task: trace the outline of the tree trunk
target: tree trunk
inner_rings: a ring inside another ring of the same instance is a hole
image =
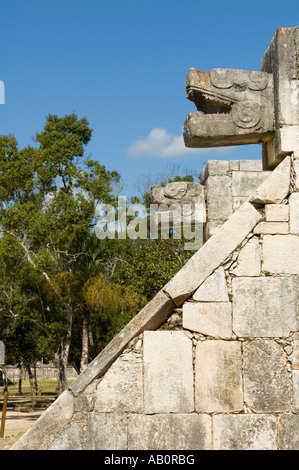
[[[56,388],[55,392],[57,396],[58,395],[60,394],[60,388],[61,390],[60,383],[60,358],[59,351],[57,351],[55,355],[57,368],[57,375]]]
[[[90,313],[88,308],[84,308],[84,315],[82,329],[82,350],[80,366],[80,370],[81,372],[86,368],[88,364],[89,352],[89,327]]]
[[[67,369],[68,365],[69,345],[63,344],[61,344],[60,359],[60,373],[59,371],[60,379],[60,393],[62,393],[68,386],[68,384]]]
[[[30,386],[32,403],[32,408],[34,408],[36,404],[36,400],[35,385],[34,375],[32,373],[31,368],[29,364],[27,364],[26,367],[28,374]]]
[[[34,373],[34,379],[35,395],[39,394],[38,393],[38,384],[37,375],[36,362],[33,367]]]
[[[73,313],[72,307],[69,302],[67,309],[67,321],[68,327],[66,335],[65,340],[61,342],[59,354],[59,368],[60,390],[60,394],[68,387],[67,372],[69,353],[72,333]]]
[[[20,363],[18,366],[19,371],[18,386],[18,395],[22,395],[22,381],[23,373],[22,366]]]

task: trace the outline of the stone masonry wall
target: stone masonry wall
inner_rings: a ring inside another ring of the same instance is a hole
[[[151,306],[151,321],[140,316],[123,331],[106,353],[89,366],[85,373],[49,407],[31,429],[14,445],[13,449],[189,450],[277,450],[299,449],[299,187],[295,176],[299,173],[299,164],[288,156],[217,231],[166,286]],[[152,325],[154,311],[160,315],[163,309],[162,322]],[[126,338],[126,347],[120,349],[119,343]],[[165,307],[172,304],[169,314],[165,316]]]
[[[214,234],[216,229],[224,223],[229,217],[260,185],[270,174],[270,171],[263,171],[263,167],[262,160],[237,160],[225,161],[209,160],[206,164],[200,175],[200,181],[205,187],[205,194],[206,220],[204,238],[207,239]]]

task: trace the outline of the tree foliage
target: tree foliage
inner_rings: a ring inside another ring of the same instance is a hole
[[[51,115],[47,116],[44,129],[35,136],[34,145],[19,149],[17,139],[12,135],[0,136],[0,210],[1,226],[0,249],[0,314],[1,338],[7,344],[8,360],[15,363],[21,363],[29,369],[39,360],[50,361],[55,360],[59,367],[60,392],[67,386],[67,364],[72,363],[78,371],[84,369],[88,363],[175,273],[184,263],[188,257],[180,240],[138,240],[98,239],[95,235],[95,208],[100,202],[116,206],[117,199],[114,189],[121,179],[117,171],[109,171],[97,161],[85,157],[85,149],[92,136],[92,131],[86,118],[79,119],[75,113],[62,117]],[[146,191],[143,196],[143,202],[148,203],[149,195]],[[186,175],[184,180],[190,180],[193,175]]]

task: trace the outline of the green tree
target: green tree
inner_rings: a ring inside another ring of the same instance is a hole
[[[34,404],[36,391],[34,370],[36,362],[42,358],[46,360],[53,360],[53,338],[51,334],[51,325],[49,315],[45,308],[47,301],[46,285],[33,269],[24,257],[24,252],[16,240],[8,235],[4,235],[0,240],[0,321],[1,339],[6,343],[6,358],[9,363],[15,363],[23,366],[27,371],[30,380],[33,404]]]
[[[60,118],[54,115],[48,115],[43,131],[37,134],[35,139],[37,147],[29,146],[19,151],[16,139],[11,136],[0,138],[0,205],[1,225],[4,235],[22,251],[27,264],[34,273],[39,286],[42,284],[52,302],[47,307],[60,326],[56,331],[56,353],[59,360],[61,389],[67,387],[67,367],[71,343],[73,323],[78,301],[78,286],[82,279],[82,264],[78,261],[87,256],[83,244],[91,235],[95,222],[94,216],[96,205],[100,202],[115,204],[115,197],[112,192],[112,188],[119,180],[119,174],[115,171],[111,172],[97,162],[84,157],[84,150],[91,137],[92,131],[86,118],[79,119],[73,114]]]
[[[183,240],[175,240],[172,236],[167,240],[118,239],[117,234],[114,239],[99,240],[95,234],[95,209],[99,203],[111,204],[117,210],[117,199],[114,189],[119,184],[120,176],[116,171],[109,171],[98,162],[85,157],[85,149],[92,136],[92,131],[86,118],[79,119],[74,113],[63,117],[48,115],[43,131],[36,134],[35,145],[19,149],[15,136],[0,136],[0,214],[2,235],[0,239],[0,320],[2,335],[8,345],[11,359],[26,366],[29,374],[37,361],[56,359],[59,369],[59,392],[67,388],[67,365],[71,361],[78,371],[84,369],[88,363],[164,285],[183,265],[193,252],[186,252]],[[172,181],[193,181],[192,173],[178,177],[174,172],[160,184]],[[147,187],[139,200],[148,207],[150,194]]]
[[[146,177],[142,183],[139,183],[139,197],[136,196],[131,199],[131,203],[142,203],[147,209],[147,214],[148,238],[144,240],[139,238],[135,240],[114,240],[113,250],[114,258],[112,255],[110,260],[114,260],[114,265],[112,281],[122,285],[132,284],[140,293],[146,297],[148,301],[152,299],[157,292],[170,280],[194,253],[194,251],[185,249],[185,240],[182,233],[182,238],[175,238],[172,230],[169,230],[168,238],[164,239],[160,233],[157,239],[150,239],[150,232],[149,227],[151,195],[150,189],[153,184],[164,186],[168,183],[184,181],[189,182],[194,182],[195,177],[192,171],[188,170],[182,171],[179,167],[175,166],[167,172],[162,174],[158,174],[153,177]]]

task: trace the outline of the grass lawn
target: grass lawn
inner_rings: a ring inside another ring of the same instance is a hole
[[[37,380],[38,388],[37,396],[51,395],[56,396],[56,379],[50,380]],[[26,396],[30,397],[31,395],[30,385],[29,380],[22,380],[22,396]],[[18,381],[14,381],[13,384],[8,386],[8,392],[10,396],[21,396],[18,393]],[[0,401],[3,397],[3,386],[0,389]],[[72,379],[68,381],[70,385],[74,381]]]

